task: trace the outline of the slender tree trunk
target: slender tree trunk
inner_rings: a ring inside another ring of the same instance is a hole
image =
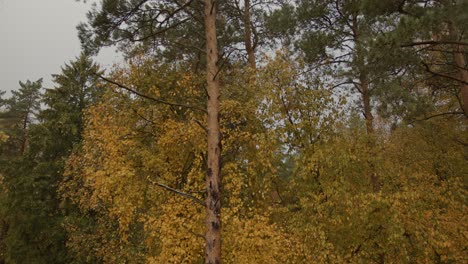
[[[466,117],[468,117],[468,70],[466,67],[466,62],[465,60],[463,47],[461,45],[457,45],[456,48],[454,55],[454,61],[457,67],[458,71],[458,77],[460,80],[460,89],[463,111]]]
[[[367,163],[369,167],[368,171],[366,173],[371,183],[373,192],[380,192],[380,179],[376,172],[374,163],[373,158],[374,147],[375,143],[373,124],[373,119],[372,110],[370,100],[371,99],[369,79],[368,74],[366,70],[366,64],[364,59],[365,55],[360,38],[360,33],[358,25],[358,14],[353,14],[352,19],[351,27],[353,34],[354,41],[356,46],[356,54],[358,66],[359,78],[360,85],[359,86],[359,92],[361,93],[361,97],[363,105],[363,114],[365,119],[366,127],[366,131],[368,136],[367,149],[368,147],[367,159],[368,157]]]
[[[28,126],[29,114],[29,110],[23,119],[23,126],[22,128],[24,133],[23,138],[21,144],[21,154],[24,154],[26,150],[28,142],[28,129],[27,131]]]
[[[251,27],[250,10],[250,0],[244,0],[244,14],[245,34],[245,45],[248,57],[248,61],[250,66],[252,69],[256,69],[255,51],[252,45]]]
[[[374,134],[373,133],[373,117],[371,109],[370,99],[369,82],[367,76],[363,72],[360,76],[361,89],[361,93],[363,102],[363,112],[366,124],[366,130],[368,135]]]
[[[363,104],[363,114],[365,119],[366,125],[366,130],[368,135],[373,134],[373,116],[371,111],[370,98],[369,83],[369,79],[365,69],[365,65],[364,58],[365,57],[362,45],[360,38],[360,33],[358,25],[358,14],[353,14],[352,19],[351,25],[351,29],[353,33],[354,42],[356,47],[356,54],[358,66],[360,87],[359,86]]]
[[[369,158],[368,162],[369,170],[367,173],[371,183],[373,192],[380,192],[380,178],[377,174],[375,169],[375,165],[372,159],[373,155],[375,140],[373,137],[374,134],[372,110],[370,102],[370,97],[369,84],[368,77],[365,72],[362,72],[359,77],[361,85],[360,87],[363,103],[363,112],[366,124],[366,131],[368,136],[369,136],[367,149],[369,149],[368,158]]]
[[[216,30],[216,2],[213,0],[205,0],[204,15],[206,42],[207,66],[207,80],[208,100],[207,104],[208,120],[208,151],[206,183],[206,233],[205,237],[206,241],[205,264],[216,264],[221,263],[221,166],[221,137],[219,121],[220,113],[219,107],[220,95],[220,86],[218,78],[218,72],[219,70],[217,65],[218,59],[217,37]]]

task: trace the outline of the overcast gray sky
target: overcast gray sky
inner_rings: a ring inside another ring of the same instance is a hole
[[[34,80],[44,78],[44,87],[52,87],[51,74],[60,73],[60,68],[64,63],[74,59],[80,52],[80,44],[77,36],[76,25],[86,20],[86,13],[91,5],[73,0],[0,0],[0,90],[9,91],[19,88],[18,81]],[[117,56],[112,50],[107,50],[99,55],[98,62],[104,66],[108,66],[117,61]]]

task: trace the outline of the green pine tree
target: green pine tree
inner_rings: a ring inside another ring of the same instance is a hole
[[[99,91],[97,87],[99,67],[88,57],[82,55],[62,68],[62,73],[53,76],[56,87],[52,89],[47,89],[41,99],[39,95],[40,82],[22,84],[22,89],[13,92],[13,97],[7,101],[8,112],[4,113],[6,126],[10,129],[10,146],[17,142],[17,151],[4,152],[2,158],[2,174],[4,178],[3,186],[6,190],[5,198],[2,202],[2,216],[8,227],[4,239],[6,263],[71,263],[74,257],[67,253],[66,242],[66,234],[63,224],[66,211],[60,205],[60,201],[57,190],[62,174],[66,159],[76,145],[80,142],[83,125],[83,110],[98,99]],[[40,103],[44,104],[45,108],[38,112]]]

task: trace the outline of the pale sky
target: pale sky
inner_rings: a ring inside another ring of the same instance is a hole
[[[86,13],[90,8],[90,3],[86,4],[72,0],[0,0],[0,90],[9,91],[19,88],[18,81],[35,80],[44,78],[44,87],[52,87],[51,74],[60,73],[61,65],[73,59],[80,54],[80,45],[76,28],[77,24],[86,20]],[[108,67],[114,62],[119,62],[118,57],[111,49],[101,52],[97,60],[103,67]]]

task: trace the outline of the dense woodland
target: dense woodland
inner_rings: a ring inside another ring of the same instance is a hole
[[[468,138],[468,0],[227,0],[101,0],[89,11],[88,19],[77,27],[83,50],[80,56],[63,65],[61,72],[53,75],[54,87],[43,87],[42,80],[23,80],[11,96],[0,96],[0,263],[17,264],[72,263],[468,263],[468,212],[467,208]],[[115,47],[124,58],[123,62],[107,69],[100,67],[92,58],[104,47]]]

